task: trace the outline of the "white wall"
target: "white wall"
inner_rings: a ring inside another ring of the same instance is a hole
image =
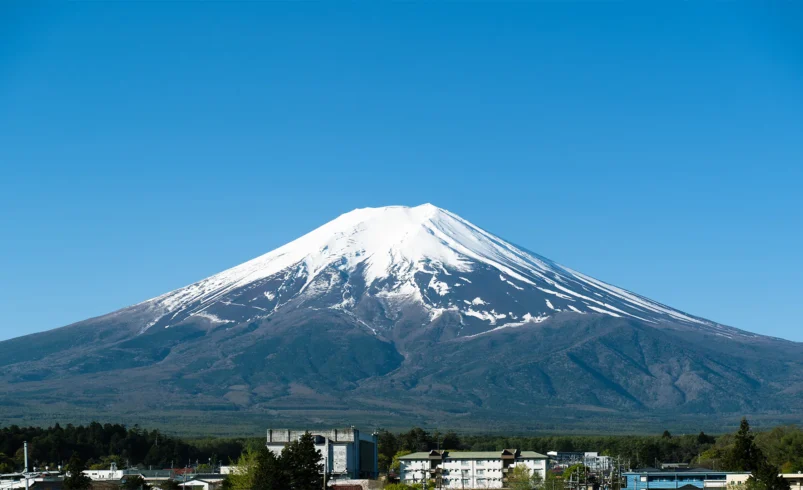
[[[341,474],[349,474],[356,473],[356,464],[354,452],[355,443],[333,443],[331,442],[327,445],[318,445],[314,446],[321,452],[322,458],[327,457],[327,446],[328,446],[328,458],[326,462],[326,470],[328,473]],[[267,448],[272,452],[278,456],[281,452],[285,445],[283,444],[268,444]]]
[[[121,479],[124,475],[123,470],[84,470],[83,473],[93,480],[114,480]]]
[[[452,459],[448,458],[437,466],[442,469],[442,480],[445,488],[503,488],[503,464],[501,459]],[[425,476],[427,480],[433,480],[427,472],[430,468],[430,460],[424,460],[400,461],[400,478],[405,483],[422,482]],[[544,479],[546,472],[546,460],[540,459],[526,459],[518,458],[513,465],[527,467],[531,472],[538,472]]]

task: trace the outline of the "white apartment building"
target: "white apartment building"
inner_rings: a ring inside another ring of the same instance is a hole
[[[537,473],[545,479],[548,463],[548,456],[530,451],[521,451],[514,449],[507,449],[500,452],[473,452],[441,451],[419,452],[400,457],[400,480],[408,484],[433,481],[444,488],[472,489],[499,488],[506,487],[507,479],[515,466],[523,466],[530,470],[530,474]]]

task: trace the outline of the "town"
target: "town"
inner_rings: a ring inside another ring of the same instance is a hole
[[[751,490],[801,490],[803,486],[803,433],[795,427],[777,428],[769,432],[754,433],[744,419],[738,432],[717,437],[702,434],[674,437],[666,430],[650,449],[648,438],[636,436],[610,437],[618,446],[565,450],[560,447],[541,452],[513,446],[490,451],[481,447],[500,443],[490,437],[460,435],[414,429],[407,433],[394,434],[387,431],[365,431],[354,427],[326,429],[268,429],[263,441],[244,445],[240,454],[221,455],[235,443],[228,442],[213,449],[219,452],[202,460],[197,458],[180,467],[173,461],[166,467],[122,460],[122,455],[111,455],[88,466],[75,451],[67,461],[42,465],[41,455],[34,460],[28,441],[23,441],[21,450],[10,451],[15,457],[0,453],[0,490],[302,490],[322,488],[337,490],[487,489],[536,490],[683,490],[706,489]],[[152,444],[144,461],[158,457],[161,443],[165,455],[187,454],[188,445],[169,437],[136,429],[111,437],[141,440],[140,445]],[[0,429],[0,448],[8,447],[13,429]],[[544,438],[540,443],[564,446],[572,438]],[[121,426],[93,424],[93,432],[118,431]],[[85,447],[89,442],[86,432],[68,425]],[[532,446],[532,440],[513,437],[500,440]],[[669,457],[684,459],[695,450],[702,451],[687,461],[662,459]],[[613,454],[611,448],[639,449]],[[58,426],[40,432],[66,431]],[[771,457],[766,457],[759,446],[763,446]],[[21,455],[21,467],[13,468]],[[121,451],[133,457],[136,451]],[[644,460],[654,454],[653,461]]]

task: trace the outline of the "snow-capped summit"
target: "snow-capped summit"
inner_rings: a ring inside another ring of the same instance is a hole
[[[156,326],[169,327],[195,316],[221,323],[239,323],[251,321],[301,307],[330,308],[358,314],[370,303],[378,306],[383,315],[360,318],[371,328],[389,328],[412,308],[421,310],[433,321],[445,316],[460,322],[462,336],[478,335],[496,329],[517,327],[546,320],[556,314],[601,314],[616,317],[629,317],[655,324],[671,323],[704,328],[729,336],[743,333],[687,314],[559,265],[545,258],[515,246],[448,211],[428,203],[416,207],[394,206],[359,209],[346,213],[301,237],[264,255],[186,287],[143,303],[155,317],[143,330]]]

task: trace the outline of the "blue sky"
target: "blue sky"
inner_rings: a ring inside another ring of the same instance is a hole
[[[803,23],[800,3],[501,3],[387,4],[89,2],[40,5],[4,2],[0,11],[0,340],[60,326],[135,303],[197,280],[268,251],[355,207],[433,202],[509,240],[576,269],[692,313],[755,332],[803,341]]]

